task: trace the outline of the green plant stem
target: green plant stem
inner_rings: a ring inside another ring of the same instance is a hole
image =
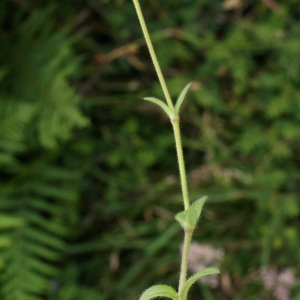
[[[184,240],[182,252],[181,265],[180,275],[178,291],[178,295],[180,295],[180,293],[186,281],[188,264],[189,251],[192,237],[193,231],[193,229],[185,229],[184,238]],[[185,299],[178,299],[181,300],[187,300]]]
[[[133,0],[133,1],[138,17],[146,42],[154,66],[162,88],[168,105],[171,110],[175,112],[174,106],[171,99],[167,86],[160,68],[146,25],[141,9],[140,5],[138,0]],[[181,185],[182,193],[183,197],[184,209],[186,210],[190,207],[185,166],[181,138],[179,118],[176,113],[176,117],[171,118],[175,140],[177,154]],[[185,229],[184,240],[182,254],[181,266],[179,283],[178,294],[179,295],[186,281],[188,264],[188,259],[191,240],[192,239],[193,229]],[[187,300],[185,299],[178,299],[181,300]]]
[[[184,209],[186,210],[188,209],[190,205],[189,203],[189,199],[187,183],[185,167],[183,152],[182,148],[181,137],[179,119],[179,117],[178,117],[171,120],[173,127],[174,134],[176,146],[178,161],[180,175],[182,194],[183,195]]]
[[[138,0],[133,0],[133,1],[139,21],[144,35],[147,46],[149,50],[152,61],[155,69],[165,97],[169,107],[173,109],[174,111],[174,106],[173,104],[168,90],[159,64],[152,44],[150,36],[148,32],[147,28],[142,12],[140,5]]]

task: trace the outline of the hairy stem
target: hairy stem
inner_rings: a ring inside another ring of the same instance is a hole
[[[193,231],[193,229],[185,229],[184,241],[183,245],[182,254],[180,278],[179,281],[178,293],[179,295],[186,281],[188,264],[189,251],[192,237]],[[185,299],[178,299],[181,300],[187,300]]]
[[[179,117],[178,117],[171,120],[173,127],[174,134],[176,146],[178,161],[180,175],[182,194],[183,196],[184,208],[186,211],[189,207],[189,199],[187,183],[186,175],[184,158],[183,153],[181,139],[180,128],[179,121]]]
[[[175,111],[169,92],[167,87],[156,56],[146,25],[141,9],[140,5],[138,0],[133,0],[133,1],[138,17],[150,54],[153,63],[158,77],[166,99],[168,105],[171,110]],[[189,200],[187,182],[183,152],[181,138],[179,122],[179,116],[177,116],[173,118],[172,117],[171,121],[173,128],[175,140],[177,154],[181,185],[182,193],[183,197],[184,209],[186,210],[190,207]],[[186,281],[188,264],[189,249],[193,232],[193,229],[185,229],[184,241],[183,245],[180,275],[178,294],[179,295]],[[187,300],[185,299],[179,299],[182,300]]]
[[[148,49],[154,66],[165,97],[169,107],[173,109],[174,109],[174,107],[168,90],[159,64],[154,50],[150,36],[148,32],[147,28],[142,12],[140,5],[138,0],[133,0],[133,1],[139,21],[143,32]]]

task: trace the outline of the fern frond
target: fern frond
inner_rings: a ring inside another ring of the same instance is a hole
[[[0,62],[4,67],[0,73],[4,88],[0,93],[0,97],[2,104],[1,111],[7,111],[7,117],[11,112],[10,106],[20,114],[19,118],[10,118],[16,121],[10,125],[3,122],[4,132],[12,131],[11,138],[22,136],[34,122],[39,143],[48,148],[55,147],[59,140],[64,140],[70,137],[74,128],[86,126],[89,122],[82,114],[79,108],[80,96],[69,84],[70,77],[78,72],[80,59],[72,54],[72,49],[74,41],[66,36],[66,30],[52,31],[51,15],[48,9],[29,18],[15,28],[13,33],[9,36],[5,36],[0,42],[1,53]],[[13,58],[7,61],[7,57]]]
[[[37,166],[34,172],[30,174],[25,166],[18,168],[28,176],[24,179],[20,173],[17,178],[22,178],[11,182],[13,183],[1,193],[0,188],[0,209],[5,212],[0,217],[0,264],[2,268],[0,276],[0,299],[6,300],[17,299],[40,300],[46,294],[50,287],[51,280],[59,275],[60,269],[59,263],[66,248],[65,237],[71,233],[66,220],[74,218],[67,216],[75,211],[67,207],[74,205],[78,199],[72,183],[79,179],[75,171],[72,177],[72,172],[54,165],[45,160]]]

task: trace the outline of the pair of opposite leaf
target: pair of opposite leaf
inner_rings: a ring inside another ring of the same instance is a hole
[[[207,196],[204,196],[199,199],[195,201],[194,202],[187,210],[182,211],[177,214],[176,213],[175,219],[180,223],[181,227],[185,230],[194,230],[200,217],[202,210],[204,204],[207,199]]]
[[[165,297],[174,300],[186,300],[188,292],[190,288],[196,281],[202,277],[209,275],[218,274],[219,270],[215,268],[206,268],[191,276],[184,284],[182,290],[178,293],[171,287],[167,285],[155,285],[147,289],[141,296],[138,300],[147,300],[152,299],[158,297]],[[199,199],[192,204],[188,209],[178,213],[175,218],[180,224],[184,230],[194,230],[200,217],[203,206],[207,198],[208,197],[204,196]]]
[[[139,299],[140,300],[147,300],[152,299],[158,297],[165,297],[174,300],[185,300],[187,299],[187,295],[190,288],[196,281],[202,277],[209,275],[218,274],[219,270],[215,268],[207,268],[195,274],[186,281],[180,293],[178,294],[171,286],[165,285],[155,285],[149,288],[143,293]]]
[[[167,105],[161,100],[153,97],[149,97],[143,98],[143,99],[154,103],[160,106],[165,112],[169,117],[172,121],[174,118],[178,118],[181,105],[182,104],[184,99],[185,99],[186,94],[192,83],[192,82],[185,86],[184,88],[181,92],[177,100],[174,108]]]

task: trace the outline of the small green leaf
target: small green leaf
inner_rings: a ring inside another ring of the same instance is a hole
[[[178,300],[178,296],[176,291],[171,287],[166,285],[155,285],[144,291],[144,293],[140,296],[139,300],[145,300],[152,299],[158,297],[166,297],[174,300]]]
[[[175,113],[162,101],[156,98],[152,97],[147,97],[142,99],[144,99],[144,100],[152,102],[160,106],[170,118],[171,119],[175,117]]]
[[[207,268],[195,274],[186,281],[181,291],[180,295],[180,299],[187,299],[187,295],[190,288],[196,281],[202,277],[209,275],[212,275],[220,273],[218,269],[214,268]]]
[[[202,211],[203,206],[207,198],[205,195],[198,200],[195,201],[187,210],[180,212],[176,214],[175,218],[180,224],[183,228],[183,229],[187,228],[191,228],[192,229],[196,227],[198,221]]]
[[[194,202],[189,209],[188,214],[188,220],[189,224],[193,226],[194,227],[196,226],[202,211],[203,206],[207,199],[207,196],[204,196]]]
[[[180,224],[183,229],[187,227],[187,223],[186,221],[187,217],[186,215],[186,211],[182,211],[178,213],[175,216],[175,218]]]
[[[185,98],[186,94],[192,83],[192,82],[190,83],[186,86],[184,88],[181,92],[177,100],[175,107],[175,111],[176,111],[178,115],[179,113],[179,112],[181,105],[183,102]]]

